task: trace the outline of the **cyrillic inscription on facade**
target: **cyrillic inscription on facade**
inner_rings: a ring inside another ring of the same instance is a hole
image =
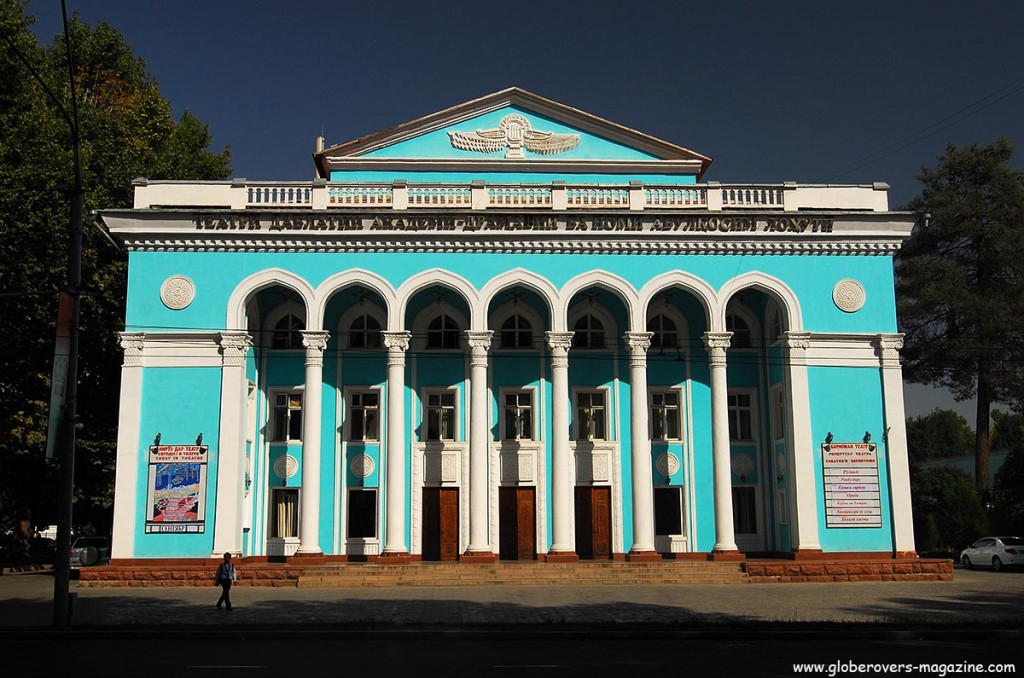
[[[838,528],[882,527],[882,521],[877,451],[877,445],[870,443],[833,443],[822,445],[822,456],[824,479],[826,528]]]

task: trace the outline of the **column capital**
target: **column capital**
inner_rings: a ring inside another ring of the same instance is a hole
[[[141,366],[145,337],[144,333],[138,332],[118,332],[120,346],[124,352],[124,366]]]
[[[302,330],[301,333],[303,346],[306,348],[305,362],[306,366],[323,366],[323,353],[327,346],[329,333],[325,331],[320,331]]]
[[[571,347],[574,332],[560,332],[546,331],[545,335],[548,347],[552,355],[552,367],[568,367],[568,352]]]
[[[651,343],[654,332],[625,332],[624,337],[625,341],[630,353],[630,367],[646,367],[646,355]]]
[[[726,364],[726,350],[730,347],[731,343],[732,332],[705,332],[702,337],[704,343],[709,353],[710,365],[713,367],[724,367]]]
[[[899,354],[904,345],[904,334],[899,333],[897,334],[879,334],[873,341],[880,363],[883,368],[896,368],[900,367],[900,361]]]
[[[394,332],[382,332],[383,343],[388,352],[388,365],[403,366],[405,363],[405,354],[409,347],[411,335],[410,331],[396,331]]]
[[[811,336],[810,332],[787,331],[783,333],[783,343],[786,350],[789,363],[793,365],[806,366],[806,352],[810,348],[811,340]]]
[[[245,332],[236,332],[222,332],[219,334],[218,341],[222,358],[222,366],[227,367],[242,367],[245,363],[245,358],[249,348],[252,344],[252,337]]]
[[[488,352],[491,346],[492,341],[493,331],[489,330],[485,331],[474,331],[466,330],[465,333],[471,358],[470,366],[481,366],[486,367],[488,363]]]

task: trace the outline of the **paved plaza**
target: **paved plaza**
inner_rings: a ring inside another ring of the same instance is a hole
[[[211,587],[137,588],[77,588],[72,625],[73,629],[186,631],[217,624],[244,627],[305,627],[376,629],[453,629],[526,628],[538,625],[623,629],[651,627],[701,631],[732,628],[803,628],[828,624],[888,626],[894,628],[979,628],[1021,629],[1020,603],[1024,598],[1024,572],[966,571],[958,568],[953,582],[878,582],[665,586],[504,586],[341,588],[322,589],[237,587],[231,592],[235,607],[231,613],[214,608],[220,589]],[[0,576],[0,629],[43,629],[50,626],[53,579],[49,573],[26,573]]]

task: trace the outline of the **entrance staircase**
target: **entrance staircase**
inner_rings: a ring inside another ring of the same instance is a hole
[[[579,586],[624,585],[749,584],[750,579],[739,562],[672,561],[652,562],[610,562],[549,563],[530,562],[483,564],[433,563],[385,564],[364,563],[356,564],[328,564],[306,567],[298,580],[298,588],[513,585],[536,586],[571,585]]]

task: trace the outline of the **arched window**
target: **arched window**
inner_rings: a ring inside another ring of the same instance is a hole
[[[746,349],[753,348],[752,339],[752,333],[749,325],[746,320],[735,313],[729,313],[726,317],[726,330],[732,332],[730,348]]]
[[[433,319],[429,324],[427,330],[427,349],[458,349],[460,346],[460,330],[457,321],[446,313],[442,313]]]
[[[673,349],[678,346],[678,334],[675,322],[664,315],[660,314],[651,318],[648,322],[647,327],[647,331],[653,333],[650,349],[660,349],[660,352],[664,352],[664,348]]]
[[[272,349],[298,349],[303,348],[301,331],[305,329],[303,321],[293,314],[289,313],[280,319],[274,327],[272,338]]]
[[[349,349],[380,349],[382,344],[381,326],[377,318],[367,313],[363,313],[355,318],[348,329]]]
[[[500,344],[501,348],[531,348],[533,341],[532,327],[529,321],[521,315],[517,313],[509,317],[502,323]]]
[[[574,325],[573,348],[588,348],[592,349],[605,347],[605,332],[604,325],[594,316],[590,314],[586,314],[579,318]]]

